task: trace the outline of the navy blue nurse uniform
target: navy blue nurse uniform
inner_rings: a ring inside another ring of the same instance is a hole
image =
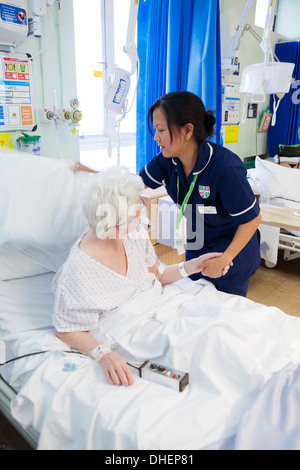
[[[202,142],[194,169],[186,180],[181,162],[178,158],[167,158],[161,153],[156,156],[141,170],[140,174],[146,186],[154,189],[164,184],[171,199],[177,204],[177,177],[179,177],[179,191],[178,202],[181,206],[195,175],[197,175],[196,184],[191,194],[185,213],[185,217],[187,221],[187,234],[186,259],[188,260],[209,252],[224,252],[231,242],[239,225],[247,223],[259,215],[260,209],[247,179],[245,166],[238,156],[227,149],[210,142]],[[250,277],[255,273],[261,262],[258,230],[248,243],[233,260],[233,265],[225,276],[216,279],[208,278],[220,291],[246,296]],[[195,280],[204,277],[200,272],[189,277]]]

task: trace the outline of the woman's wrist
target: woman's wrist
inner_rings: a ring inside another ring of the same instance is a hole
[[[188,272],[187,272],[186,268],[187,262],[182,262],[178,264],[178,266],[179,272],[182,278],[187,277],[191,274],[193,274]]]
[[[90,351],[90,355],[94,360],[99,361],[103,358],[104,354],[105,355],[112,351],[111,350],[108,346],[99,344],[99,345],[94,348],[94,349]]]

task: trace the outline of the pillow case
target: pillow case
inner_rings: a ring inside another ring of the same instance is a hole
[[[270,198],[277,197],[287,199],[298,202],[300,202],[300,170],[284,167],[270,161],[260,159],[259,157],[256,157],[255,164],[261,188],[261,192],[267,194]]]
[[[70,163],[62,160],[36,156],[25,153],[0,153],[0,244],[10,240],[20,240],[38,244],[39,246],[44,245],[64,244],[76,240],[88,226],[82,211],[80,202],[81,192],[85,184],[89,184],[92,178],[91,174],[81,172],[74,173],[70,167]]]
[[[48,246],[42,246],[22,241],[14,240],[12,241],[8,241],[0,245],[0,281],[5,281],[7,280],[33,276],[50,272],[57,272],[67,259],[72,244]]]

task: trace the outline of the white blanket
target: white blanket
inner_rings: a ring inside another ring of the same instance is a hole
[[[182,393],[135,376],[134,386],[126,388],[108,384],[99,365],[86,357],[62,352],[66,347],[56,337],[50,326],[52,298],[45,294],[50,287],[48,275],[28,278],[25,292],[25,279],[0,283],[0,296],[3,301],[0,312],[1,328],[6,324],[6,330],[2,337],[9,347],[10,354],[18,355],[39,350],[57,349],[57,351],[19,360],[5,369],[6,379],[19,388],[19,394],[12,404],[12,415],[25,426],[32,426],[40,432],[39,449],[121,449],[178,450],[214,448],[216,442],[229,446],[236,435],[240,421],[273,375],[289,364],[299,362],[300,320],[286,315],[278,309],[260,305],[243,298],[218,292],[211,283],[203,280],[196,282],[184,280],[163,289],[157,284],[105,318],[94,333],[112,344],[129,359],[153,358],[159,362],[190,373],[190,384]],[[40,318],[35,314],[21,321],[23,328],[18,327],[16,309],[22,315],[21,303],[27,311],[40,311]],[[35,290],[35,297],[30,295]]]

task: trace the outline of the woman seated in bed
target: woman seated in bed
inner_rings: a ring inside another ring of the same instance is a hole
[[[133,380],[131,371],[124,358],[119,354],[95,339],[92,333],[101,322],[101,316],[106,312],[117,308],[136,295],[150,287],[156,278],[162,285],[170,284],[188,275],[199,272],[205,272],[205,260],[221,255],[217,253],[207,254],[180,264],[163,267],[157,258],[147,233],[141,222],[142,206],[140,195],[144,187],[142,180],[138,175],[132,175],[125,167],[117,167],[98,174],[83,199],[83,211],[91,228],[74,245],[66,262],[53,280],[53,288],[55,299],[53,322],[58,337],[72,348],[99,361],[107,379],[111,384],[133,385]],[[219,276],[225,275],[230,267],[227,267]]]

